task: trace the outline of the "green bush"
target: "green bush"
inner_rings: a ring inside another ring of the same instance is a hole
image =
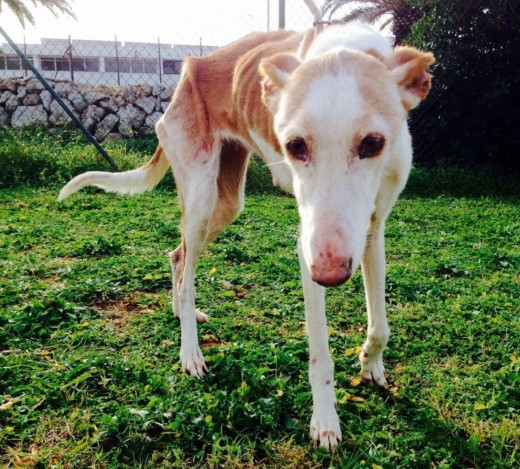
[[[56,183],[63,183],[79,173],[91,170],[112,170],[108,164],[92,145],[88,144],[81,134],[73,131],[59,130],[50,131],[40,128],[32,128],[27,130],[17,131],[3,128],[0,132],[0,165],[3,169],[0,173],[0,188],[26,184],[41,186]],[[107,151],[114,158],[121,169],[132,169],[147,160],[154,147],[153,138],[141,141],[130,141],[112,142],[107,145]]]
[[[422,164],[437,165],[445,163],[498,165],[517,171],[519,167],[518,149],[520,145],[518,126],[520,119],[520,74],[520,55],[517,50],[520,39],[520,7],[518,1],[457,0],[448,2],[436,0],[416,0],[415,3],[424,14],[423,18],[414,25],[407,42],[434,53],[437,63],[433,68],[434,79],[432,89],[428,97],[411,116],[411,126],[416,144],[416,160]]]
[[[111,167],[92,145],[85,140],[78,132],[63,130],[47,130],[40,127],[17,131],[6,129],[0,130],[0,188],[12,187],[24,184],[39,186],[46,186],[54,184],[63,184],[75,176],[86,171],[99,170],[112,171]],[[153,153],[158,142],[154,135],[146,138],[124,140],[106,143],[106,150],[121,170],[133,169],[145,163]],[[264,163],[257,157],[252,157],[250,163],[247,178],[247,193],[279,192],[273,187],[270,174]],[[161,183],[161,187],[174,188],[173,177],[166,176]]]

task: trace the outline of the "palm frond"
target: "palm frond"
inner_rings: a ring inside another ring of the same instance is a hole
[[[387,8],[382,6],[376,8],[374,8],[369,12],[366,14],[364,20],[372,24],[379,20],[380,18],[386,14],[392,14],[393,12]]]
[[[33,25],[35,24],[34,16],[26,5],[23,0],[0,0],[0,12],[2,12],[2,7],[3,3],[13,12],[24,28],[27,21]],[[30,0],[34,7],[42,6],[46,8],[50,11],[57,17],[61,14],[66,14],[76,19],[75,15],[70,4],[71,0]]]
[[[20,0],[5,0],[6,6],[13,12],[16,17],[20,22],[24,29],[26,24],[25,21],[26,20],[34,26],[34,18],[32,14],[25,4]],[[2,11],[1,4],[2,6],[2,0],[0,0],[0,11]]]
[[[365,21],[369,22],[367,18],[371,17],[374,7],[370,6],[363,6],[356,8],[349,13],[342,17],[343,22],[360,21]]]
[[[359,0],[333,0],[329,2],[330,6],[328,10],[329,13],[328,16],[330,20],[336,11],[342,7],[350,3],[350,4],[355,3],[374,3],[372,2],[363,2]],[[325,9],[323,13],[324,15],[327,11]]]

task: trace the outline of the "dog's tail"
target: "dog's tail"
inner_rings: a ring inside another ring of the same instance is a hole
[[[84,173],[75,177],[62,188],[58,197],[59,202],[86,186],[93,185],[101,188],[108,192],[115,192],[121,194],[138,194],[153,189],[163,178],[169,167],[169,163],[163,150],[159,145],[153,156],[146,164],[139,168],[125,172],[115,173],[94,171]]]

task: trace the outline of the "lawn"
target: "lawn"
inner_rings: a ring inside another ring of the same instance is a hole
[[[357,352],[364,340],[366,324],[362,280],[359,272],[347,285],[327,291],[330,343],[335,361],[338,408],[345,441],[331,454],[312,448],[308,435],[312,399],[307,374],[307,347],[296,244],[298,218],[293,199],[277,194],[249,196],[244,213],[205,251],[197,271],[198,306],[212,318],[198,329],[210,372],[200,381],[182,374],[179,364],[180,327],[172,314],[169,262],[165,254],[179,243],[179,207],[169,187],[144,195],[125,198],[87,190],[58,205],[55,200],[59,187],[17,186],[0,190],[0,467],[268,467],[469,468],[518,467],[520,435],[519,424],[520,380],[519,273],[520,196],[514,182],[504,186],[491,177],[456,171],[417,170],[390,218],[387,230],[387,297],[391,339],[385,355],[390,389],[383,390],[360,383]]]

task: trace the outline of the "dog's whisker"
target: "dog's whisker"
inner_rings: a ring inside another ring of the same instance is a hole
[[[278,162],[271,163],[269,164],[265,164],[265,167],[268,167],[280,164],[286,164],[286,161],[280,161]]]

